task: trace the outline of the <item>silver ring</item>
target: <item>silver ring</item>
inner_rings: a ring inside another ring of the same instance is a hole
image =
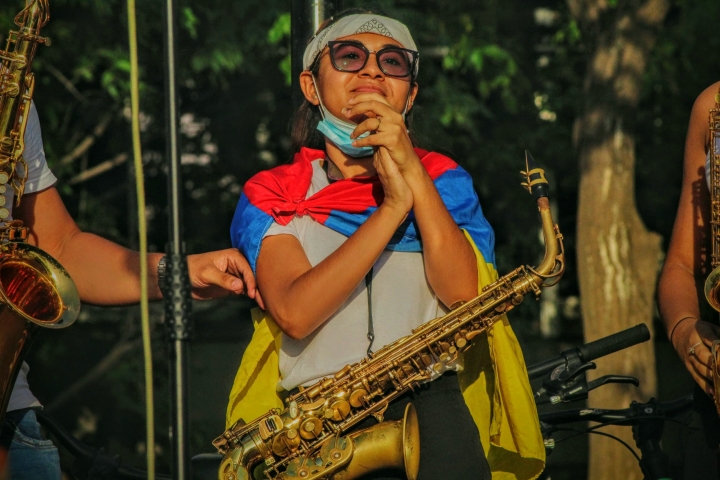
[[[702,345],[702,342],[698,342],[691,347],[690,348],[688,352],[689,355],[696,355],[695,348],[698,346]]]

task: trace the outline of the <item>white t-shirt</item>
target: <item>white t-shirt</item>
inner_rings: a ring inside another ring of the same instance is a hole
[[[364,278],[334,315],[307,337],[301,340],[295,340],[283,334],[279,360],[281,378],[280,387],[289,390],[299,385],[308,385],[322,377],[334,374],[345,366],[359,361],[367,356],[368,308],[367,289]],[[373,268],[372,293],[372,308],[375,339],[372,346],[373,351],[411,333],[412,329],[446,313],[427,281],[421,252],[401,252],[385,250],[380,256]],[[315,221],[309,216],[295,217],[286,227],[273,223],[264,236],[287,234],[295,236],[301,243],[313,268],[343,244],[347,237]],[[306,196],[311,196],[329,184],[327,175],[321,166],[321,160],[312,161],[313,173],[311,185]]]
[[[25,134],[25,149],[23,155],[28,168],[28,176],[25,186],[24,195],[36,193],[54,185],[57,180],[47,165],[42,141],[42,137],[38,114],[33,103],[31,104]],[[42,404],[34,397],[29,388],[27,377],[29,370],[27,363],[23,362],[10,398],[7,411],[37,406]],[[14,201],[14,189],[8,185],[8,189],[4,194],[6,200],[5,205],[10,211],[10,219],[12,219],[12,208]],[[25,173],[22,168],[18,168],[20,176]]]

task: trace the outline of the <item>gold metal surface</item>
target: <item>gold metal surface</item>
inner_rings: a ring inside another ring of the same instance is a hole
[[[711,263],[713,270],[705,281],[704,290],[707,301],[715,310],[720,311],[720,91],[716,97],[716,103],[714,108],[709,111],[710,155],[710,171],[705,174],[710,176],[711,210],[711,236],[712,250]]]
[[[247,424],[240,420],[212,442],[224,457],[219,474],[221,480],[273,479],[282,480],[297,479],[306,480],[323,478],[350,480],[384,468],[404,468],[408,478],[415,480],[420,458],[419,437],[417,433],[417,418],[413,409],[406,411],[404,422],[383,422],[358,432],[342,435],[371,415],[381,422],[389,403],[420,384],[435,380],[448,371],[460,371],[463,367],[463,352],[472,347],[472,339],[488,330],[500,317],[519,304],[527,294],[540,295],[542,287],[555,285],[564,271],[564,253],[561,233],[553,221],[547,197],[540,196],[537,200],[545,243],[545,257],[538,267],[521,266],[483,289],[476,298],[462,304],[444,316],[430,321],[413,330],[411,335],[399,339],[355,364],[346,366],[331,377],[325,378],[287,399],[288,407],[282,411],[274,410]],[[547,183],[541,169],[527,170],[525,184]],[[531,174],[540,175],[541,181],[529,179]],[[277,415],[282,421],[266,422]]]
[[[28,234],[21,221],[11,221],[9,208],[1,207],[0,212],[0,423],[4,416],[13,387],[24,357],[38,327],[55,329],[68,327],[77,319],[80,306],[79,296],[74,283],[62,266],[45,252],[25,242]],[[20,30],[10,32],[5,50],[0,52],[0,195],[6,193],[8,186],[13,186],[18,206],[23,192],[27,169],[23,161],[24,137],[34,86],[34,77],[30,69],[37,45],[50,42],[38,34],[49,18],[48,0],[32,0],[14,19]],[[23,166],[23,175],[19,174],[17,165]]]
[[[14,187],[18,206],[23,194],[27,171],[22,155],[24,148],[24,136],[35,83],[34,75],[30,69],[38,44],[49,44],[49,40],[39,35],[41,29],[49,19],[49,11],[48,0],[32,0],[15,18],[15,22],[20,28],[16,31],[9,31],[5,50],[0,50],[0,185],[9,184]],[[9,212],[6,208],[0,215],[0,220],[8,218]],[[18,172],[17,165],[23,165],[23,173]]]

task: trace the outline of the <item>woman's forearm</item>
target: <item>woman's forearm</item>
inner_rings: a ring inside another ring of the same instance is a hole
[[[431,286],[438,297],[445,305],[450,306],[459,301],[467,301],[477,296],[477,262],[473,249],[445,206],[430,177],[418,162],[418,168],[405,174],[405,178],[413,193],[414,202],[413,211],[421,234],[426,275]]]
[[[365,276],[390,241],[405,215],[401,212],[381,206],[366,222],[335,251],[314,267],[308,264],[299,266],[295,273],[287,271],[299,263],[288,250],[287,244],[282,245],[283,239],[275,237],[265,238],[258,260],[257,272],[260,289],[276,322],[285,333],[294,338],[303,338],[316,329],[341,307]],[[300,250],[298,257],[304,254]]]
[[[700,280],[695,278],[692,271],[680,264],[669,261],[665,264],[661,273],[658,285],[658,307],[669,339],[674,329],[680,327],[680,322],[694,322],[690,319],[700,320],[699,293],[698,284]]]

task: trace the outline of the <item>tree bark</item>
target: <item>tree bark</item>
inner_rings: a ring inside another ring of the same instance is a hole
[[[580,180],[577,231],[578,272],[585,339],[591,341],[643,322],[652,330],[654,288],[661,258],[661,237],[644,227],[636,207],[634,181],[636,148],[631,125],[638,102],[648,58],[669,7],[669,0],[567,0],[571,13],[577,21],[590,54],[584,81],[585,103],[574,125],[574,141],[579,152]],[[647,342],[599,360],[595,377],[611,373],[638,377],[641,386],[606,385],[590,394],[590,406],[606,408],[626,408],[632,400],[648,398],[656,393],[655,357],[652,342]],[[609,438],[591,435],[588,478],[592,480],[643,479],[642,474],[634,457],[619,443]],[[627,427],[607,427],[603,431],[617,436],[634,447],[631,429]]]

